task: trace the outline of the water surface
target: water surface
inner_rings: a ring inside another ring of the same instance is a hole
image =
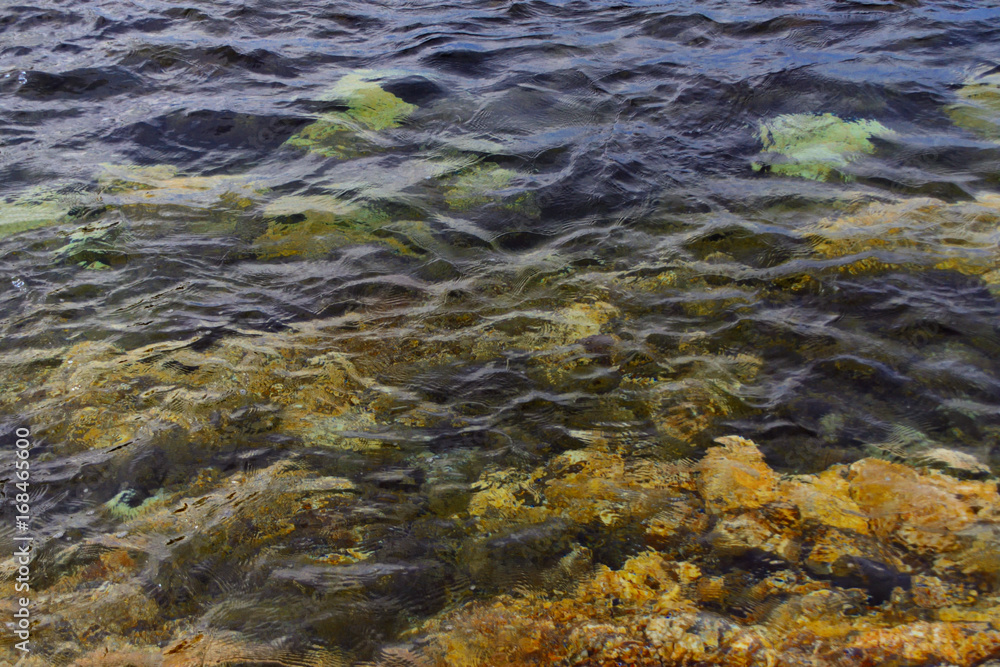
[[[226,646],[267,647],[301,657],[320,646],[348,662],[375,659],[436,613],[519,586],[545,587],[552,565],[585,548],[592,563],[616,568],[645,548],[638,520],[556,516],[504,525],[477,506],[498,475],[530,475],[570,452],[604,448],[630,461],[693,461],[724,434],[751,437],[779,473],[813,473],[871,455],[922,466],[939,449],[975,457],[972,476],[990,477],[1000,462],[1000,81],[1000,4],[992,2],[344,2],[43,1],[0,8],[0,370],[4,432],[28,424],[35,437],[37,588],[71,601],[37,627],[37,655],[61,665],[115,641],[160,648],[200,632]],[[79,591],[102,587],[111,599],[142,599],[91,628]],[[807,149],[779,148],[789,123],[802,129]]]

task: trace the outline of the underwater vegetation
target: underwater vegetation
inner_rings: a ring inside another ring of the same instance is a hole
[[[779,115],[759,124],[757,171],[796,178],[789,196],[766,177],[754,216],[660,200],[578,223],[549,213],[568,201],[553,174],[588,156],[540,145],[529,161],[482,134],[429,141],[404,156],[394,150],[434,114],[389,91],[395,72],[357,69],[312,102],[327,106],[274,152],[301,162],[287,174],[204,175],[172,165],[100,165],[89,192],[34,191],[0,202],[0,237],[58,223],[57,238],[37,244],[53,272],[73,273],[88,284],[43,295],[13,292],[10,301],[39,299],[53,331],[33,338],[36,320],[15,323],[14,333],[30,341],[0,356],[0,411],[29,421],[41,442],[37,470],[66,491],[43,506],[61,516],[38,534],[34,638],[42,648],[22,665],[131,665],[693,665],[978,667],[1000,658],[1000,422],[991,374],[997,353],[995,330],[963,332],[961,323],[907,320],[906,299],[877,296],[855,317],[849,293],[866,295],[878,277],[912,281],[944,301],[958,292],[989,319],[1000,291],[1000,197],[980,192],[953,202],[880,190],[834,191],[892,130],[872,119],[846,120],[829,113]],[[194,281],[227,283],[232,274],[256,297],[302,283],[288,298],[296,315],[253,329],[255,302],[231,318],[216,313],[232,291],[180,315],[177,327],[138,337],[160,314],[161,294],[189,288],[168,276],[155,295],[117,295],[108,339],[68,329],[105,297],[107,279],[129,266],[129,250],[181,226],[222,246],[217,266],[200,266]],[[970,80],[947,111],[961,127],[996,140],[996,76]],[[617,151],[630,119],[607,135],[603,159],[623,198],[642,187]],[[559,112],[545,84],[532,82],[515,99]],[[0,613],[13,613],[13,581],[4,578]],[[3,643],[0,661],[19,657]]]
[[[502,191],[512,187],[519,175],[516,171],[503,168],[495,164],[484,162],[473,166],[458,173],[444,189],[444,199],[449,208],[459,211],[463,211],[493,204],[508,210],[536,218],[539,212],[531,192],[520,192],[504,197]]]
[[[254,241],[262,259],[294,256],[306,258],[321,256],[336,248],[371,243],[379,243],[398,253],[411,255],[415,252],[395,238],[379,231],[386,227],[400,224],[375,208],[361,204],[344,201],[330,195],[297,196],[289,195],[274,200],[264,208],[263,215],[268,224],[266,231]]]
[[[286,145],[333,158],[348,159],[359,157],[378,150],[377,145],[366,133],[375,133],[399,127],[417,108],[382,88],[377,82],[390,73],[375,70],[362,70],[344,76],[319,99],[347,106],[345,110],[321,114],[320,118],[304,128],[287,140]]]
[[[836,179],[852,180],[852,176],[844,171],[849,164],[865,154],[875,153],[875,147],[870,138],[890,136],[893,132],[875,120],[846,121],[829,113],[821,114],[794,114],[782,115],[761,123],[757,135],[763,146],[762,160],[752,163],[753,170],[759,171],[767,167],[772,173],[821,181]]]
[[[626,474],[619,461],[596,448],[575,453],[537,473],[538,493],[531,496],[518,489],[523,483],[490,475],[488,505],[472,500],[470,511],[483,517],[490,507],[506,506],[508,522],[539,521],[560,511],[562,493],[571,489],[572,520],[605,523],[607,515],[637,523],[645,546],[618,566],[591,564],[585,546],[572,547],[551,571],[566,573],[583,549],[589,566],[574,568],[557,588],[536,588],[468,604],[427,622],[426,664],[456,666],[550,664],[579,665],[918,665],[933,664],[976,665],[1000,655],[1000,560],[996,556],[1000,511],[996,482],[968,481],[871,458],[816,474],[782,477],[769,468],[754,443],[739,437],[724,437],[697,463],[660,467],[645,465]],[[526,514],[515,498],[530,498],[535,514]],[[617,497],[628,498],[631,515],[623,514]]]
[[[10,199],[0,200],[0,238],[16,234],[48,225],[57,224],[67,219],[71,212],[80,202],[81,196],[68,195],[49,189],[37,188]]]
[[[961,101],[946,108],[947,112],[955,124],[971,131],[985,139],[1000,143],[1000,73],[991,73],[970,78],[956,93]]]

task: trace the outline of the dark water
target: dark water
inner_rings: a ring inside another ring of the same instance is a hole
[[[478,2],[48,1],[0,7],[0,314],[5,432],[28,423],[38,439],[37,483],[47,488],[34,523],[46,543],[48,584],[88,545],[129,530],[150,536],[133,582],[160,610],[132,624],[153,643],[169,640],[168,619],[298,648],[324,642],[362,660],[447,604],[504,589],[538,563],[564,553],[569,532],[526,538],[544,554],[477,536],[464,504],[488,466],[527,471],[603,437],[637,457],[696,458],[712,438],[733,432],[754,439],[781,472],[810,472],[879,452],[905,459],[939,447],[971,454],[995,472],[1000,461],[1000,202],[1000,112],[987,101],[983,124],[956,121],[969,85],[992,80],[1000,64],[1000,4],[993,2]],[[220,542],[200,528],[121,527],[104,503],[128,491],[132,508],[160,493],[171,502],[217,491],[213,481],[286,464],[316,477],[350,479],[356,490],[299,521],[297,537],[257,543],[226,522],[223,504],[203,520],[232,533]],[[821,181],[781,172],[782,158],[761,150],[760,127],[786,115],[879,122],[886,130]],[[357,120],[333,149],[307,151],[294,143],[318,119],[353,113],[350,101],[328,91],[352,79],[415,106],[385,122]],[[588,537],[611,566],[635,550],[625,531]],[[68,661],[91,640],[66,633],[51,659]],[[891,222],[872,225],[871,206],[881,206]],[[189,548],[155,540],[185,534]],[[468,550],[505,565],[486,568]]]

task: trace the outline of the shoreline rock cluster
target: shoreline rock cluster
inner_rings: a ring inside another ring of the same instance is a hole
[[[577,487],[572,503],[560,502],[563,478],[544,483],[554,497],[534,515],[514,507],[516,516],[538,520],[551,512],[601,520],[613,497],[599,487],[614,487],[637,508],[660,491],[670,491],[648,504],[643,549],[615,569],[602,564],[560,591],[528,590],[468,605],[426,624],[428,664],[470,667],[477,665],[907,665],[977,665],[1000,656],[1000,498],[995,481],[971,481],[878,459],[863,459],[850,465],[838,465],[816,475],[781,476],[767,466],[755,444],[740,437],[724,437],[696,465],[672,468],[659,487],[627,472],[606,455],[572,452],[573,458],[602,461],[600,473]],[[502,492],[490,489],[488,506],[513,505]]]

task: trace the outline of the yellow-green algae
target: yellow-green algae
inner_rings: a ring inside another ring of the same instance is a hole
[[[217,210],[231,213],[249,209],[261,200],[261,195],[268,191],[268,186],[259,178],[248,176],[194,176],[184,175],[176,166],[167,164],[145,166],[104,164],[97,178],[98,191],[101,203],[118,207],[130,212],[155,211],[165,208],[185,208],[203,212]]]
[[[405,102],[393,94],[382,89],[376,82],[387,74],[378,70],[360,70],[342,77],[322,98],[327,100],[345,102],[348,107],[346,114],[356,122],[374,131],[397,127],[404,120],[416,110],[416,106]]]
[[[377,132],[397,127],[418,108],[383,89],[377,82],[384,77],[386,73],[376,70],[361,70],[344,76],[321,99],[343,103],[347,106],[346,111],[322,114],[318,120],[302,129],[288,140],[286,144],[325,156],[346,159],[360,156],[367,152],[365,141],[356,134],[360,131]]]
[[[754,170],[762,170],[766,164],[772,173],[824,181],[838,177],[851,181],[851,176],[841,171],[861,155],[875,153],[875,147],[870,140],[873,136],[889,136],[893,132],[875,120],[846,121],[830,113],[820,114],[786,114],[761,123],[757,135],[763,146],[763,160],[752,164]]]
[[[533,217],[538,215],[539,211],[531,193],[523,193],[507,195],[502,192],[511,187],[516,179],[525,175],[489,162],[484,162],[471,166],[452,177],[444,189],[445,202],[451,208],[458,211],[465,211],[489,205],[495,205],[505,209]]]
[[[1000,254],[997,249],[1000,238],[1000,196],[983,192],[973,201],[952,204],[929,198],[914,198],[891,204],[873,204],[851,215],[823,219],[804,230],[818,255],[833,261],[838,270],[854,273],[875,272],[902,266],[934,268],[978,276],[994,289],[1000,284]]]
[[[80,197],[63,194],[50,189],[35,188],[10,200],[0,199],[0,238],[52,224],[57,224],[65,220],[73,208],[79,201]]]
[[[415,250],[395,237],[388,228],[405,228],[407,224],[391,220],[388,215],[371,206],[341,199],[331,195],[289,195],[274,200],[265,207],[263,212],[268,224],[266,231],[254,241],[260,257],[266,259],[294,256],[309,258],[322,256],[334,249],[350,245],[376,244],[383,245],[400,254],[413,255]]]
[[[947,112],[955,124],[971,131],[986,139],[1000,143],[1000,72],[971,78],[956,92],[962,102],[946,107]]]
[[[856,665],[948,663],[968,667],[1000,655],[1000,599],[996,581],[1000,560],[986,554],[980,537],[966,531],[972,525],[1000,526],[1000,500],[996,482],[964,482],[937,472],[919,472],[902,465],[869,458],[812,475],[782,477],[769,468],[752,441],[726,436],[697,464],[658,467],[651,461],[625,461],[598,446],[566,454],[532,475],[534,490],[524,490],[524,478],[487,471],[469,511],[492,530],[514,531],[517,524],[541,522],[554,515],[612,526],[632,513],[645,529],[644,548],[618,568],[588,565],[556,589],[533,588],[466,605],[431,620],[423,629],[428,665],[475,667],[482,665],[717,665],[724,666],[834,664],[846,653]],[[768,554],[772,568],[756,577],[717,568],[717,558],[729,559],[752,553]],[[886,600],[876,605],[866,598],[881,585]],[[723,609],[742,609],[737,617]]]
[[[137,505],[130,504],[137,492],[133,489],[125,489],[105,503],[105,507],[112,516],[122,521],[132,520],[151,511],[163,503],[165,499],[161,491],[146,498]]]

